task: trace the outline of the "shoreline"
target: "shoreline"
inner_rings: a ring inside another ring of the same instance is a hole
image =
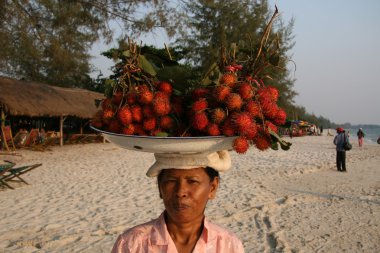
[[[221,184],[215,200],[209,202],[206,213],[209,219],[230,229],[242,240],[246,252],[321,252],[380,252],[380,246],[380,168],[380,144],[366,144],[360,149],[352,138],[353,149],[347,152],[347,173],[338,173],[335,168],[335,148],[332,142],[334,136],[306,136],[285,139],[293,143],[289,151],[259,151],[251,148],[245,156],[231,152],[232,170],[221,174]],[[110,252],[114,242],[119,234],[129,228],[157,217],[163,210],[162,202],[159,198],[155,179],[146,177],[145,172],[154,161],[153,154],[124,150],[110,143],[69,145],[62,147],[52,147],[51,151],[39,152],[24,150],[18,151],[22,156],[11,157],[18,165],[43,163],[42,166],[23,176],[31,185],[13,184],[16,190],[0,189],[0,252]]]

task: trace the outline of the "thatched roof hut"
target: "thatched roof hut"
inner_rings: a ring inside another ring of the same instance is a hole
[[[0,105],[6,114],[17,116],[42,117],[63,116],[74,116],[85,119],[93,116],[97,110],[95,103],[95,99],[103,99],[104,95],[103,94],[77,88],[65,88],[47,85],[42,83],[21,81],[5,77],[0,77]]]
[[[36,82],[28,82],[0,76],[0,110],[3,118],[5,114],[12,117],[18,116],[35,117],[60,117],[60,124],[61,144],[62,146],[63,127],[63,123],[67,116],[71,116],[83,119],[89,119],[95,114],[98,109],[95,104],[95,100],[104,98],[103,94],[77,88],[65,88],[48,85]]]

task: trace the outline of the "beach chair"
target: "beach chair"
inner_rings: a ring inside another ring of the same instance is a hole
[[[15,189],[13,187],[6,183],[6,181],[2,179],[4,178],[8,175],[8,171],[14,167],[15,165],[16,164],[8,161],[2,161],[0,164],[0,185],[1,187],[5,186],[11,189]]]
[[[24,180],[21,176],[22,175],[35,169],[36,168],[41,166],[43,164],[40,164],[42,163],[23,166],[22,166],[15,168],[14,167],[15,164],[11,163],[14,165],[8,169],[7,168],[3,174],[2,174],[0,178],[0,182],[8,187],[8,188],[13,189],[15,189],[6,182],[11,181],[18,181],[22,182],[26,184],[30,184]]]
[[[44,151],[49,147],[54,145],[59,144],[60,137],[56,136],[51,136],[53,137],[46,137],[44,141],[42,143],[36,144],[30,147],[34,150],[39,151]]]
[[[12,135],[11,127],[9,126],[2,126],[1,129],[2,135],[3,147],[8,151],[14,151],[16,150]]]
[[[31,129],[28,135],[27,136],[25,141],[22,147],[30,147],[38,143],[38,139],[39,131],[38,129]]]
[[[72,134],[66,141],[65,143],[68,144],[75,144],[82,143],[81,141],[86,138],[86,135],[84,134]]]
[[[16,149],[17,148],[23,147],[29,133],[27,133],[29,132],[25,130],[21,130],[17,132],[17,133],[13,138]]]

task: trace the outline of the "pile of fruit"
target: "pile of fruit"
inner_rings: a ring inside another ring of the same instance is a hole
[[[92,126],[111,132],[129,135],[156,136],[237,136],[233,145],[234,150],[239,153],[245,153],[250,145],[254,145],[262,151],[272,146],[273,140],[273,134],[277,133],[277,126],[285,124],[286,112],[277,106],[279,93],[276,88],[264,85],[248,76],[239,75],[244,66],[238,65],[231,65],[226,67],[217,84],[203,87],[197,87],[180,96],[173,94],[173,85],[168,81],[156,81],[151,85],[143,82],[133,83],[128,90],[116,89],[115,93],[102,101],[101,108],[92,119]]]
[[[258,57],[242,61],[238,60],[234,54],[222,54],[220,63],[214,65],[213,70],[207,73],[214,73],[211,79],[211,74],[203,79],[212,80],[206,83],[199,81],[200,84],[187,87],[180,92],[174,88],[185,84],[178,84],[170,78],[160,80],[153,67],[140,51],[136,44],[130,42],[129,47],[123,54],[123,61],[116,65],[115,72],[117,77],[112,84],[112,92],[108,92],[107,97],[101,103],[101,109],[96,114],[91,123],[93,127],[107,131],[126,135],[157,136],[163,137],[168,136],[182,137],[197,136],[236,136],[232,148],[238,153],[245,153],[251,145],[255,145],[261,151],[269,148],[278,149],[278,144],[286,151],[291,144],[278,137],[278,127],[284,124],[286,120],[286,112],[277,105],[279,93],[276,88],[265,85],[262,78],[258,78],[256,65]],[[260,49],[257,56],[261,56]]]

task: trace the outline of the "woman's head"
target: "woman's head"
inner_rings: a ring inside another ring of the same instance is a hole
[[[219,183],[219,172],[209,167],[200,167],[192,169],[165,169],[161,171],[157,178],[160,196],[163,200],[168,218],[173,222],[184,223],[202,220],[204,216],[204,211],[207,204],[208,200],[216,197],[216,193]]]

